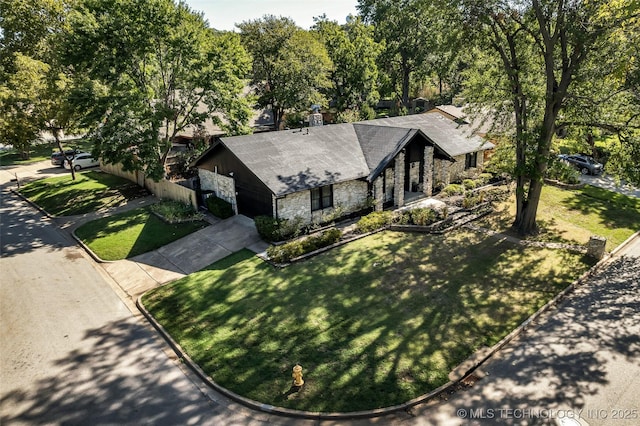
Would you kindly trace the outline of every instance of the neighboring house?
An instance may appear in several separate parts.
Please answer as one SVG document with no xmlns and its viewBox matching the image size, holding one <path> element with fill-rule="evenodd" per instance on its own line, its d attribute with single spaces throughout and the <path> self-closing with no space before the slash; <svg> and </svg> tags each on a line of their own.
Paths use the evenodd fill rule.
<svg viewBox="0 0 640 426">
<path fill-rule="evenodd" d="M 239 213 L 250 216 L 265 215 L 288 219 L 299 217 L 306 223 L 322 222 L 324 218 L 334 213 L 347 214 L 361 210 L 372 203 L 378 211 L 387 206 L 403 206 L 406 199 L 418 196 L 430 196 L 436 188 L 480 171 L 483 160 L 482 152 L 494 146 L 476 136 L 466 136 L 454 122 L 433 114 L 420 114 L 399 117 L 232 137 L 219 138 L 192 166 L 198 167 L 201 190 L 212 190 L 235 205 Z"/>
</svg>

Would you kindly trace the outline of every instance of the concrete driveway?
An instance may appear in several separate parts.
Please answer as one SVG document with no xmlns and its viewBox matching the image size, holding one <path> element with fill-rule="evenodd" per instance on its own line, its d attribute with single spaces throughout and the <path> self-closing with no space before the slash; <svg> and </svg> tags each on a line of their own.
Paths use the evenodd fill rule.
<svg viewBox="0 0 640 426">
<path fill-rule="evenodd" d="M 590 175 L 581 175 L 580 178 L 581 183 L 583 183 L 598 187 L 629 196 L 640 198 L 640 189 L 624 182 L 617 182 L 612 177 L 605 175 L 594 176 Z"/>
<path fill-rule="evenodd" d="M 237 251 L 246 248 L 256 253 L 260 253 L 266 250 L 268 244 L 262 241 L 256 230 L 253 220 L 245 216 L 238 215 L 225 220 L 221 220 L 208 216 L 211 225 L 174 242 L 155 250 L 129 259 L 114 262 L 102 263 L 103 267 L 131 298 L 135 299 L 145 292 L 160 285 L 180 278 L 204 268 L 217 261 Z"/>
</svg>

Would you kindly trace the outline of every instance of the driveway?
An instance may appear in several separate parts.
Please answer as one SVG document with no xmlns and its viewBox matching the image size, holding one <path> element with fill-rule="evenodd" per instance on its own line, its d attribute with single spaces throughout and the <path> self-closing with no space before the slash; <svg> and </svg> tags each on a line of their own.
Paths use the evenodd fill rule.
<svg viewBox="0 0 640 426">
<path fill-rule="evenodd" d="M 225 220 L 207 218 L 213 223 L 209 226 L 161 248 L 132 258 L 113 262 L 103 263 L 102 267 L 122 288 L 133 300 L 145 292 L 160 285 L 180 278 L 204 268 L 217 261 L 245 247 L 257 253 L 264 252 L 269 245 L 262 241 L 256 230 L 253 220 L 245 216 L 237 215 Z"/>
<path fill-rule="evenodd" d="M 580 178 L 581 183 L 583 183 L 598 187 L 629 196 L 640 198 L 640 189 L 624 182 L 617 182 L 612 177 L 604 175 L 593 176 L 591 175 L 581 175 Z"/>
</svg>

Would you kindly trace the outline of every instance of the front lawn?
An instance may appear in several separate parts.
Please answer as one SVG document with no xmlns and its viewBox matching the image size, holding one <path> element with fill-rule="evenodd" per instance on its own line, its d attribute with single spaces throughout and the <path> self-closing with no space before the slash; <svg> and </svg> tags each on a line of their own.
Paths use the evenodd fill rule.
<svg viewBox="0 0 640 426">
<path fill-rule="evenodd" d="M 149 208 L 141 208 L 89 222 L 79 227 L 75 232 L 77 237 L 81 239 L 98 257 L 104 260 L 118 260 L 128 258 L 154 250 L 179 239 L 206 226 L 206 221 L 194 221 L 175 224 L 169 224 L 150 212 Z"/>
<path fill-rule="evenodd" d="M 547 185 L 543 187 L 541 199 L 538 211 L 538 223 L 542 230 L 541 234 L 532 238 L 536 240 L 542 240 L 584 245 L 589 241 L 590 236 L 595 235 L 606 237 L 608 239 L 606 249 L 610 251 L 619 245 L 640 228 L 640 199 L 631 197 L 588 185 L 578 190 L 566 190 Z M 498 213 L 490 216 L 483 221 L 484 225 L 494 230 L 511 234 L 510 227 L 515 216 L 515 198 L 513 196 L 498 207 Z"/>
<path fill-rule="evenodd" d="M 241 395 L 268 404 L 296 409 L 326 412 L 363 410 L 399 404 L 432 390 L 448 381 L 448 373 L 480 347 L 493 345 L 590 267 L 582 256 L 561 251 L 524 247 L 461 230 L 444 236 L 384 232 L 353 242 L 284 269 L 276 269 L 247 251 L 242 251 L 171 284 L 154 290 L 143 297 L 144 305 L 200 367 L 219 384 Z M 291 392 L 291 369 L 297 363 L 302 364 L 305 383 L 299 392 Z"/>
<path fill-rule="evenodd" d="M 38 180 L 23 186 L 20 191 L 23 195 L 51 214 L 61 216 L 77 215 L 99 210 L 104 208 L 120 206 L 132 199 L 147 195 L 146 191 L 133 182 L 117 176 L 97 171 L 91 171 L 83 173 L 76 173 L 76 181 L 72 180 L 70 175 Z"/>
</svg>

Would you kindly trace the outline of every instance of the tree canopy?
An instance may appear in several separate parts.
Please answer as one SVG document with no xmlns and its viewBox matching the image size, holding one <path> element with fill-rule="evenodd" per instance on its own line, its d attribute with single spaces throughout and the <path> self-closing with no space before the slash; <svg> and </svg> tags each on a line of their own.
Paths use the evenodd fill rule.
<svg viewBox="0 0 640 426">
<path fill-rule="evenodd" d="M 284 112 L 295 111 L 309 110 L 313 104 L 326 105 L 328 101 L 322 92 L 330 86 L 328 75 L 332 63 L 322 42 L 310 32 L 301 29 L 289 18 L 267 15 L 262 18 L 238 24 L 243 44 L 253 56 L 252 83 L 261 106 L 272 108 L 276 130 L 282 122 Z"/>
<path fill-rule="evenodd" d="M 359 119 L 372 118 L 373 108 L 381 97 L 378 90 L 379 84 L 379 76 L 377 61 L 383 47 L 373 39 L 373 27 L 365 24 L 360 17 L 349 16 L 345 25 L 340 25 L 334 21 L 330 21 L 323 17 L 316 19 L 314 29 L 323 41 L 333 65 L 330 74 L 331 86 L 327 91 L 327 95 L 334 103 L 335 108 L 339 113 L 349 110 L 357 111 Z"/>
<path fill-rule="evenodd" d="M 470 38 L 479 41 L 477 47 L 484 50 L 475 65 L 476 76 L 468 81 L 466 94 L 472 101 L 489 105 L 497 111 L 504 111 L 513 117 L 515 130 L 514 139 L 516 156 L 517 210 L 514 226 L 521 234 L 537 233 L 536 217 L 544 176 L 550 157 L 551 143 L 558 128 L 558 121 L 576 100 L 580 91 L 594 76 L 589 74 L 589 61 L 598 58 L 598 53 L 620 26 L 628 23 L 633 15 L 628 2 L 592 1 L 550 1 L 542 0 L 500 1 L 461 0 L 458 4 L 471 31 Z"/>
<path fill-rule="evenodd" d="M 70 29 L 64 43 L 64 61 L 89 76 L 104 87 L 106 93 L 99 99 L 102 106 L 102 118 L 92 127 L 90 136 L 95 143 L 94 153 L 109 163 L 121 163 L 126 170 L 138 170 L 155 179 L 163 178 L 165 164 L 174 138 L 179 132 L 197 128 L 209 118 L 232 134 L 245 133 L 250 112 L 247 100 L 242 95 L 245 77 L 249 71 L 250 59 L 240 43 L 239 37 L 232 33 L 218 33 L 208 28 L 202 16 L 192 11 L 183 3 L 176 4 L 171 0 L 86 0 L 70 13 Z M 214 112 L 223 113 L 224 120 L 220 119 Z"/>
</svg>

